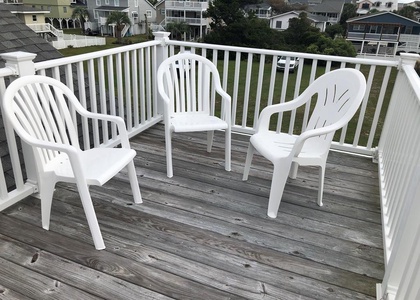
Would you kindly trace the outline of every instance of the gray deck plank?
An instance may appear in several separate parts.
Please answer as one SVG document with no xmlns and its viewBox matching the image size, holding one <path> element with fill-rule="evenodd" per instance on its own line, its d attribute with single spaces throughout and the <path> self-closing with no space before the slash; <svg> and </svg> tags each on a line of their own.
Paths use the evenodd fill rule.
<svg viewBox="0 0 420 300">
<path fill-rule="evenodd" d="M 73 288 L 94 298 L 119 299 L 288 299 L 375 299 L 375 285 L 383 277 L 383 258 L 377 173 L 376 166 L 367 158 L 331 152 L 327 165 L 323 208 L 316 205 L 317 189 L 317 170 L 312 168 L 299 168 L 298 179 L 288 180 L 277 219 L 269 219 L 266 214 L 272 167 L 268 161 L 256 154 L 248 181 L 242 181 L 243 166 L 249 137 L 234 135 L 232 143 L 232 172 L 224 171 L 224 134 L 217 131 L 212 153 L 206 153 L 205 133 L 175 134 L 173 144 L 174 178 L 166 178 L 163 126 L 156 126 L 131 139 L 132 146 L 137 152 L 135 163 L 144 203 L 134 206 L 127 176 L 123 171 L 103 187 L 91 187 L 92 198 L 107 248 L 101 251 L 95 251 L 75 185 L 58 184 L 53 203 L 50 231 L 41 229 L 39 200 L 31 196 L 0 213 L 0 260 L 9 266 L 16 266 L 20 271 L 8 280 L 10 286 L 3 286 L 2 276 L 10 276 L 3 271 L 0 275 L 0 299 L 18 299 L 20 291 L 10 287 L 12 282 L 39 277 L 58 281 L 69 291 Z M 39 254 L 36 264 L 28 264 L 35 252 Z M 30 298 L 44 299 L 40 290 Z M 89 277 L 98 279 L 89 283 Z"/>
</svg>

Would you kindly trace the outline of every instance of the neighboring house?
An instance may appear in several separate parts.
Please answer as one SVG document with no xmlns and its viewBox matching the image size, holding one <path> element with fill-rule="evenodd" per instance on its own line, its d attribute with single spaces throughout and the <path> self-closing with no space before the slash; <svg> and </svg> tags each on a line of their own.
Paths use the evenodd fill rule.
<svg viewBox="0 0 420 300">
<path fill-rule="evenodd" d="M 75 28 L 75 21 L 71 18 L 73 10 L 73 6 L 78 2 L 75 0 L 23 0 L 25 5 L 29 5 L 35 8 L 38 8 L 42 10 L 47 10 L 50 12 L 46 16 L 47 20 L 56 28 L 62 29 L 65 28 Z"/>
<path fill-rule="evenodd" d="M 131 26 L 126 26 L 122 33 L 123 35 L 131 35 L 144 34 L 151 25 L 156 23 L 156 9 L 149 1 L 145 0 L 90 0 L 88 3 L 88 11 L 92 17 L 88 20 L 90 21 L 84 24 L 88 28 L 94 31 L 98 31 L 101 35 L 115 35 L 115 25 L 111 24 L 107 26 L 107 17 L 114 11 L 118 11 L 126 13 L 129 17 L 131 21 Z"/>
<path fill-rule="evenodd" d="M 348 26 L 347 40 L 351 41 L 355 47 L 358 54 L 366 55 L 387 56 L 394 56 L 399 52 L 409 52 L 420 53 L 420 23 L 391 12 L 384 12 L 353 18 L 347 21 Z"/>
<path fill-rule="evenodd" d="M 272 15 L 272 9 L 270 4 L 266 1 L 263 2 L 259 4 L 247 5 L 245 7 L 245 11 L 249 13 L 251 12 L 255 14 L 256 17 L 264 19 L 269 19 Z"/>
<path fill-rule="evenodd" d="M 179 22 L 184 22 L 188 24 L 190 28 L 190 39 L 195 39 L 203 37 L 208 31 L 210 27 L 210 19 L 203 17 L 204 12 L 208 9 L 210 0 L 171 1 L 165 0 L 165 24 Z"/>
<path fill-rule="evenodd" d="M 281 30 L 285 30 L 289 27 L 289 23 L 290 19 L 294 18 L 298 18 L 300 13 L 305 12 L 303 11 L 292 11 L 270 17 L 270 27 L 273 29 Z M 306 13 L 307 14 L 307 18 L 311 21 L 311 25 L 315 27 L 320 29 L 321 32 L 324 32 L 328 21 L 328 17 Z"/>
<path fill-rule="evenodd" d="M 20 19 L 27 25 L 34 25 L 41 24 L 45 23 L 45 15 L 49 14 L 49 10 L 37 8 L 21 3 L 22 4 L 9 4 L 8 8 L 9 6 L 10 11 Z"/>
<path fill-rule="evenodd" d="M 321 3 L 317 4 L 309 4 L 307 8 L 307 11 L 312 14 L 327 17 L 329 25 L 336 24 L 339 22 L 343 9 L 345 3 L 349 1 L 346 0 L 323 0 Z"/>
<path fill-rule="evenodd" d="M 368 1 L 370 0 L 360 0 L 356 2 L 357 8 L 357 15 L 363 15 L 367 14 L 373 9 L 380 11 L 394 11 L 398 9 L 398 0 L 381 0 L 383 1 L 374 0 Z"/>
</svg>

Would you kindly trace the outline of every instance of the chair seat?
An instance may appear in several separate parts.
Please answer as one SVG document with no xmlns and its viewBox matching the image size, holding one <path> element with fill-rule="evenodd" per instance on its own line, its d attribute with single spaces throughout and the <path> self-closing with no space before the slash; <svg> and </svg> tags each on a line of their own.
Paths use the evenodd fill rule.
<svg viewBox="0 0 420 300">
<path fill-rule="evenodd" d="M 251 143 L 258 152 L 272 162 L 285 157 L 289 156 L 292 149 L 297 138 L 297 136 L 290 135 L 285 133 L 277 133 L 273 131 L 268 131 L 255 134 L 250 138 Z M 305 143 L 299 155 L 299 160 L 311 159 L 311 161 L 318 158 L 319 160 L 322 156 L 324 152 L 320 149 L 317 151 L 319 147 L 319 142 L 310 143 L 312 142 L 309 138 Z"/>
<path fill-rule="evenodd" d="M 189 113 L 187 114 L 178 114 L 174 115 L 171 119 L 171 130 L 175 132 L 183 132 L 206 131 L 216 130 L 223 129 L 228 129 L 228 124 L 224 121 L 217 117 L 208 115 L 204 113 Z"/>
<path fill-rule="evenodd" d="M 84 173 L 85 173 L 88 185 L 102 185 L 115 175 L 136 156 L 136 151 L 132 149 L 122 148 L 95 148 L 90 150 L 82 151 L 79 155 L 81 160 Z M 56 157 L 56 158 L 49 162 L 46 168 L 46 171 L 50 171 L 55 173 L 59 181 L 62 181 L 75 183 L 76 181 L 69 158 L 66 153 L 62 153 Z"/>
</svg>

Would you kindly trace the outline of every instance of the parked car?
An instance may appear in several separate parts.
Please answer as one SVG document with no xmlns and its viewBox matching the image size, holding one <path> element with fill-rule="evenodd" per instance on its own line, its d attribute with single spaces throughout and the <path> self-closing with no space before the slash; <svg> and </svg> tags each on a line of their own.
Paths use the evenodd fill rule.
<svg viewBox="0 0 420 300">
<path fill-rule="evenodd" d="M 290 57 L 289 64 L 289 72 L 293 73 L 298 66 L 299 64 L 299 58 L 297 57 Z M 282 71 L 284 71 L 286 67 L 287 57 L 285 56 L 281 56 L 278 61 L 277 64 L 277 70 Z"/>
</svg>

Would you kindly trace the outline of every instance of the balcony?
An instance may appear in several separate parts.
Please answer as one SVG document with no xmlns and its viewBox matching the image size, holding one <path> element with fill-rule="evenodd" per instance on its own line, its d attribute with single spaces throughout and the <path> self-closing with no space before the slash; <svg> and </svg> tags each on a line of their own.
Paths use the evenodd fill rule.
<svg viewBox="0 0 420 300">
<path fill-rule="evenodd" d="M 184 22 L 190 25 L 198 25 L 205 26 L 208 24 L 208 20 L 205 18 L 195 18 L 179 17 L 175 17 L 167 16 L 165 20 L 166 20 L 166 23 L 180 22 Z"/>
<path fill-rule="evenodd" d="M 357 40 L 364 41 L 362 40 L 376 41 L 380 41 L 397 42 L 398 40 L 399 35 L 397 34 L 389 34 L 373 33 L 353 32 L 349 32 L 347 38 L 349 40 Z"/>
<path fill-rule="evenodd" d="M 206 11 L 208 8 L 208 2 L 185 1 L 184 1 L 165 1 L 165 9 L 168 10 L 183 10 L 202 11 Z"/>
<path fill-rule="evenodd" d="M 95 111 L 105 112 L 123 117 L 130 133 L 132 147 L 137 150 L 136 167 L 145 204 L 132 205 L 129 183 L 123 173 L 104 187 L 91 189 L 95 206 L 107 248 L 101 251 L 95 251 L 74 185 L 57 185 L 50 231 L 41 229 L 39 202 L 36 198 L 36 183 L 28 155 L 22 170 L 22 157 L 13 134 L 6 130 L 9 159 L 2 159 L 0 176 L 0 259 L 2 266 L 0 273 L 1 292 L 12 297 L 93 299 L 97 298 L 130 299 L 373 299 L 408 299 L 419 292 L 420 224 L 418 217 L 420 193 L 418 185 L 420 178 L 420 117 L 420 80 L 412 67 L 419 56 L 407 54 L 397 61 L 337 57 L 176 41 L 169 40 L 158 31 L 156 40 L 72 57 L 35 63 L 26 54 L 1 54 L 8 67 L 0 70 L 0 95 L 13 77 L 34 73 L 60 78 L 77 92 L 83 105 Z M 247 142 L 255 127 L 259 111 L 266 105 L 287 101 L 318 76 L 337 67 L 353 67 L 361 70 L 366 76 L 368 88 L 364 101 L 354 120 L 336 135 L 328 163 L 323 207 L 316 206 L 316 169 L 300 168 L 297 179 L 288 181 L 277 219 L 269 219 L 266 214 L 272 167 L 266 160 L 257 157 L 248 182 L 241 181 Z M 232 96 L 233 131 L 232 172 L 223 169 L 223 134 L 217 131 L 214 152 L 205 152 L 205 134 L 174 135 L 174 178 L 166 178 L 162 116 L 155 85 L 157 66 L 166 56 L 187 49 L 210 57 L 218 66 L 224 87 Z M 113 130 L 86 123 L 81 129 L 85 149 L 94 144 L 112 147 L 116 144 Z M 277 129 L 291 134 L 301 132 L 310 111 L 310 107 L 289 117 L 281 116 Z M 294 74 L 276 71 L 277 60 L 281 55 L 298 56 L 301 62 Z M 23 290 L 21 282 L 28 282 Z"/>
</svg>

